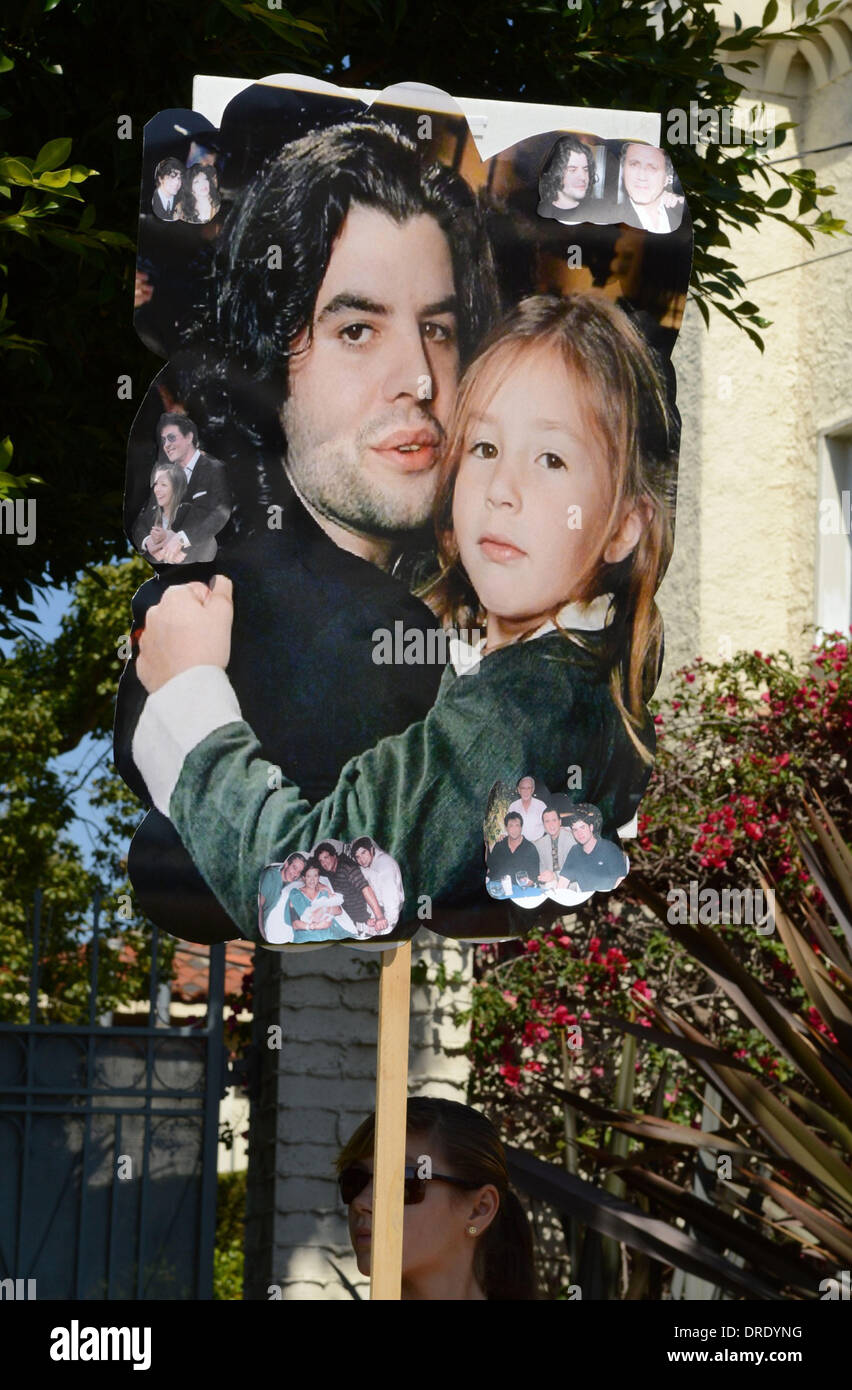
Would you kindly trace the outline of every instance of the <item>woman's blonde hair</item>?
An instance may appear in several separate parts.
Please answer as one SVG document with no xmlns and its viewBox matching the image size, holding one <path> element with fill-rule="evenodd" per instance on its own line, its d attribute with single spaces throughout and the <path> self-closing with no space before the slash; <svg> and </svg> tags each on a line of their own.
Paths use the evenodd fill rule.
<svg viewBox="0 0 852 1390">
<path fill-rule="evenodd" d="M 628 733 L 643 758 L 651 757 L 636 734 L 646 723 L 645 703 L 657 683 L 663 627 L 653 598 L 672 553 L 675 463 L 672 440 L 673 429 L 664 384 L 652 351 L 626 313 L 599 291 L 562 296 L 538 295 L 523 300 L 491 334 L 461 380 L 442 458 L 434 512 L 440 568 L 438 577 L 422 594 L 445 623 L 468 630 L 484 621 L 479 600 L 461 562 L 452 523 L 453 494 L 474 398 L 481 407 L 483 389 L 491 397 L 525 351 L 551 348 L 560 353 L 567 372 L 582 386 L 580 399 L 611 467 L 612 496 L 609 517 L 595 559 L 563 601 L 588 601 L 602 594 L 613 594 L 613 610 L 606 631 L 611 691 Z M 643 520 L 641 536 L 630 554 L 618 563 L 607 563 L 601 558 L 631 508 L 638 508 Z M 583 645 L 583 639 L 572 633 L 569 639 Z"/>
</svg>

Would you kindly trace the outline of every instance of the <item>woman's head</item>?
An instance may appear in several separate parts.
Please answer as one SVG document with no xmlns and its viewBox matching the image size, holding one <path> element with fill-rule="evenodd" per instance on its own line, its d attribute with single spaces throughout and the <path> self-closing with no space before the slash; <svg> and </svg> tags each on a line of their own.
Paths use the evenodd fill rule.
<svg viewBox="0 0 852 1390">
<path fill-rule="evenodd" d="M 442 1297 L 441 1289 L 477 1288 L 486 1298 L 512 1300 L 534 1298 L 535 1286 L 531 1233 L 522 1206 L 509 1188 L 505 1155 L 496 1129 L 483 1114 L 457 1102 L 419 1096 L 408 1101 L 406 1164 L 414 1175 L 410 1185 L 423 1200 L 405 1205 L 403 1235 L 403 1289 L 421 1297 Z M 374 1115 L 361 1124 L 338 1157 L 338 1174 L 355 1167 L 369 1176 L 365 1186 L 349 1203 L 349 1229 L 361 1273 L 369 1273 L 372 1223 L 372 1174 Z"/>
<path fill-rule="evenodd" d="M 216 174 L 214 168 L 207 166 L 195 166 L 190 175 L 190 188 L 193 195 L 196 199 L 203 198 L 209 199 L 211 202 L 215 200 L 218 192 Z"/>
<path fill-rule="evenodd" d="M 179 505 L 185 493 L 187 485 L 186 475 L 182 466 L 168 463 L 157 463 L 152 471 L 151 484 L 154 496 L 161 513 L 173 519 Z"/>
<path fill-rule="evenodd" d="M 671 452 L 666 394 L 651 351 L 626 314 L 599 292 L 564 296 L 540 295 L 522 301 L 495 331 L 462 379 L 446 442 L 436 500 L 436 522 L 443 577 L 437 596 L 444 615 L 459 626 L 477 625 L 487 613 L 490 642 L 526 635 L 570 601 L 586 602 L 602 594 L 614 594 L 616 620 L 640 626 L 637 670 L 628 682 L 633 692 L 646 657 L 653 596 L 670 554 Z"/>
<path fill-rule="evenodd" d="M 317 888 L 321 872 L 321 867 L 319 861 L 313 857 L 305 863 L 304 872 L 304 878 L 306 887 L 312 892 Z"/>
</svg>

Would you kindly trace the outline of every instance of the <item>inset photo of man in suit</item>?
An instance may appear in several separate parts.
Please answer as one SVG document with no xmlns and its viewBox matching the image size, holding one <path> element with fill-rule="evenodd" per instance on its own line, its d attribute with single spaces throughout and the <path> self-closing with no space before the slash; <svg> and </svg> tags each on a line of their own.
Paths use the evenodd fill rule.
<svg viewBox="0 0 852 1390">
<path fill-rule="evenodd" d="M 230 518 L 231 496 L 225 463 L 201 452 L 195 423 L 182 413 L 171 412 L 161 415 L 157 431 L 160 453 L 151 473 L 151 495 L 134 523 L 132 533 L 134 544 L 153 564 L 203 563 L 213 560 L 217 552 L 216 536 Z"/>
<path fill-rule="evenodd" d="M 676 230 L 680 225 L 685 201 L 679 186 L 675 187 L 675 176 L 671 159 L 663 149 L 637 142 L 627 142 L 621 147 L 618 204 L 612 218 L 628 225 L 658 234 L 664 234 Z"/>
<path fill-rule="evenodd" d="M 178 198 L 181 190 L 185 172 L 184 166 L 178 158 L 168 157 L 159 162 L 155 171 L 155 188 L 152 200 L 152 210 L 159 219 L 171 221 L 176 219 Z"/>
</svg>

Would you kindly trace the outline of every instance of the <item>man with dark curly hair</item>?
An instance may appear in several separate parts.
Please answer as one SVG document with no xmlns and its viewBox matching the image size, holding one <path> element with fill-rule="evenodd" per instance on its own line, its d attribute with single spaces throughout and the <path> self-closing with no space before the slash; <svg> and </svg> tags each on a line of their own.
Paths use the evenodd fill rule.
<svg viewBox="0 0 852 1390">
<path fill-rule="evenodd" d="M 576 842 L 564 860 L 558 882 L 559 887 L 583 892 L 612 890 L 623 880 L 628 870 L 627 855 L 614 842 L 599 838 L 602 824 L 601 811 L 591 804 L 577 804 L 567 819 L 567 824 Z"/>
</svg>

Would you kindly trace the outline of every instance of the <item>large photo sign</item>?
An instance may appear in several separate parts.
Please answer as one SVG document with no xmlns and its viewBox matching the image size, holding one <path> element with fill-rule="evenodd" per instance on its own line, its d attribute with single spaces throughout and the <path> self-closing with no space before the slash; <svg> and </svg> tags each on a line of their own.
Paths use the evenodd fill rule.
<svg viewBox="0 0 852 1390">
<path fill-rule="evenodd" d="M 672 551 L 679 428 L 670 355 L 681 323 L 691 264 L 690 213 L 668 155 L 640 134 L 636 114 L 571 111 L 569 126 L 528 134 L 483 157 L 468 119 L 452 99 L 432 89 L 390 88 L 369 104 L 324 84 L 315 91 L 276 79 L 246 87 L 227 104 L 218 127 L 197 112 L 164 111 L 146 127 L 135 319 L 140 338 L 166 361 L 141 405 L 128 442 L 125 529 L 153 572 L 134 600 L 134 655 L 122 678 L 116 722 L 116 765 L 150 809 L 132 844 L 128 866 L 141 906 L 161 927 L 188 939 L 214 942 L 240 933 L 280 950 L 339 941 L 370 951 L 410 938 L 422 922 L 443 935 L 476 941 L 509 938 L 622 881 L 630 866 L 624 845 L 652 767 L 655 732 L 646 708 L 660 671 L 662 632 L 654 597 Z"/>
</svg>

